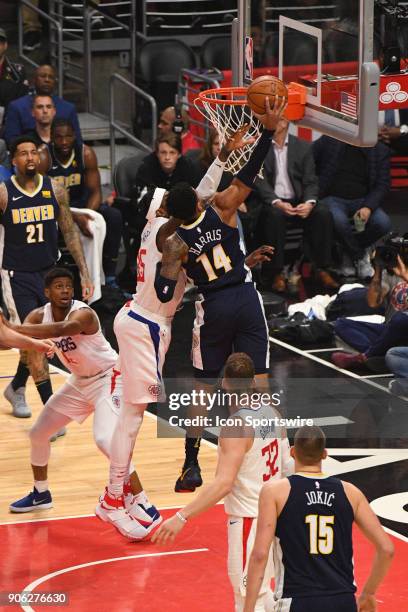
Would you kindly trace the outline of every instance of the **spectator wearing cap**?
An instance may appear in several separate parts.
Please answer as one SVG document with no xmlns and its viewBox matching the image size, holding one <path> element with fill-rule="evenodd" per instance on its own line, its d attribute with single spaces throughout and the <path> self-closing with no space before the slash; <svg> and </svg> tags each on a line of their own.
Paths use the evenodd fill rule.
<svg viewBox="0 0 408 612">
<path fill-rule="evenodd" d="M 4 116 L 10 103 L 14 100 L 25 95 L 28 91 L 24 66 L 10 61 L 6 54 L 8 46 L 7 35 L 6 31 L 0 27 L 0 126 L 2 125 Z"/>
<path fill-rule="evenodd" d="M 8 46 L 8 39 L 6 31 L 2 28 L 0 28 L 0 80 L 9 80 L 17 84 L 24 84 L 26 87 L 24 93 L 26 92 L 28 84 L 25 69 L 23 64 L 12 62 L 9 59 L 6 54 Z"/>
<path fill-rule="evenodd" d="M 77 141 L 82 142 L 78 118 L 75 107 L 73 104 L 61 98 L 53 93 L 56 85 L 56 76 L 54 68 L 49 65 L 41 65 L 35 70 L 33 83 L 35 89 L 35 93 L 52 97 L 56 111 L 56 119 L 68 119 L 74 127 Z M 35 130 L 35 120 L 32 114 L 33 95 L 26 95 L 10 103 L 7 111 L 4 132 L 4 138 L 8 145 L 18 136 Z"/>
<path fill-rule="evenodd" d="M 182 146 L 182 153 L 185 154 L 188 150 L 201 148 L 201 146 L 189 129 L 189 118 L 188 114 L 184 109 L 180 109 L 177 117 L 176 109 L 173 105 L 163 110 L 161 114 L 158 126 L 159 132 L 159 136 L 166 136 L 173 133 L 180 135 Z"/>
</svg>

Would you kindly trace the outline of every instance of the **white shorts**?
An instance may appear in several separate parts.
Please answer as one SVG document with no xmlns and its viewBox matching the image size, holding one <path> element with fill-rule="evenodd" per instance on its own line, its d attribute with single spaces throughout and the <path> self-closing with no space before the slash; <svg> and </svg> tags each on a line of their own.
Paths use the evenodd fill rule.
<svg viewBox="0 0 408 612">
<path fill-rule="evenodd" d="M 90 378 L 81 378 L 73 374 L 68 379 L 66 383 L 48 400 L 47 405 L 55 411 L 68 417 L 76 422 L 81 423 L 93 412 L 103 408 L 108 404 L 111 410 L 117 415 L 119 411 L 122 397 L 122 383 L 120 373 L 114 366 L 103 374 Z"/>
<path fill-rule="evenodd" d="M 114 330 L 119 346 L 119 355 L 118 368 L 121 372 L 123 383 L 123 398 L 125 402 L 142 404 L 164 400 L 164 387 L 162 379 L 162 371 L 166 354 L 171 340 L 171 324 L 158 323 L 149 319 L 135 310 L 126 305 L 116 315 L 114 323 Z"/>
<path fill-rule="evenodd" d="M 246 592 L 247 576 L 249 560 L 251 555 L 255 539 L 257 523 L 257 518 L 231 516 L 230 514 L 227 519 L 228 539 L 228 573 L 230 581 L 234 591 L 235 603 L 235 611 L 242 611 Z M 263 581 L 255 609 L 257 611 L 272 610 L 274 605 L 273 600 L 273 593 L 271 589 L 271 580 L 274 574 L 272 546 L 266 567 Z"/>
</svg>

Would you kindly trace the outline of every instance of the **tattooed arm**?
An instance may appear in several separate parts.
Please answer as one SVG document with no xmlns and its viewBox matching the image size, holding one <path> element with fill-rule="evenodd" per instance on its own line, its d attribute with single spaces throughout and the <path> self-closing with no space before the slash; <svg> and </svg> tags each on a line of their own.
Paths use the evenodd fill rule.
<svg viewBox="0 0 408 612">
<path fill-rule="evenodd" d="M 67 192 L 63 187 L 52 180 L 52 186 L 60 208 L 58 223 L 63 235 L 66 244 L 79 270 L 81 281 L 83 299 L 87 300 L 92 297 L 94 290 L 92 282 L 90 278 L 83 251 L 78 230 L 73 220 L 69 206 Z"/>
</svg>

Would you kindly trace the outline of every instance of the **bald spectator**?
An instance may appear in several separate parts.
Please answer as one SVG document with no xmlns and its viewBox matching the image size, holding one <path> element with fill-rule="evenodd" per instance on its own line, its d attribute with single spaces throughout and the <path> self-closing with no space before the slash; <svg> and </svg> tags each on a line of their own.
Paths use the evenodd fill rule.
<svg viewBox="0 0 408 612">
<path fill-rule="evenodd" d="M 166 136 L 172 133 L 177 134 L 181 136 L 182 152 L 184 154 L 191 149 L 200 149 L 201 146 L 189 129 L 189 118 L 188 114 L 184 109 L 180 109 L 180 116 L 176 118 L 176 110 L 174 105 L 163 110 L 161 114 L 158 126 L 159 130 L 159 136 Z"/>
<path fill-rule="evenodd" d="M 56 111 L 56 118 L 61 119 L 67 119 L 73 124 L 77 140 L 82 141 L 77 113 L 73 104 L 61 98 L 53 93 L 55 89 L 56 81 L 56 76 L 54 68 L 48 65 L 41 65 L 35 70 L 33 83 L 35 88 L 35 94 L 47 95 L 52 97 Z M 33 95 L 25 95 L 9 104 L 6 116 L 4 134 L 4 138 L 8 145 L 18 136 L 35 130 L 35 120 L 32 114 L 32 109 Z"/>
</svg>

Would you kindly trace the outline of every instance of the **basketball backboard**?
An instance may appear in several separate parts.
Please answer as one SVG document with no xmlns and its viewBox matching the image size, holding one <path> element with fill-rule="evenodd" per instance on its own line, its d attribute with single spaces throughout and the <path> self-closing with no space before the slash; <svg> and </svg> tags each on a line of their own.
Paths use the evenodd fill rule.
<svg viewBox="0 0 408 612">
<path fill-rule="evenodd" d="M 263 43 L 262 48 L 262 57 L 255 66 L 255 77 L 263 72 L 277 74 L 285 83 L 296 82 L 305 85 L 308 91 L 305 115 L 300 124 L 357 146 L 373 146 L 377 141 L 380 70 L 374 59 L 374 0 L 285 0 L 265 0 L 264 13 L 256 26 L 252 25 L 252 34 L 256 29 L 261 30 Z M 242 18 L 240 36 L 251 31 L 250 16 L 254 19 L 259 11 L 254 10 L 256 0 L 238 0 L 240 11 L 238 22 Z M 242 51 L 241 79 L 244 83 L 245 59 Z M 242 37 L 239 44 L 245 49 Z"/>
</svg>

